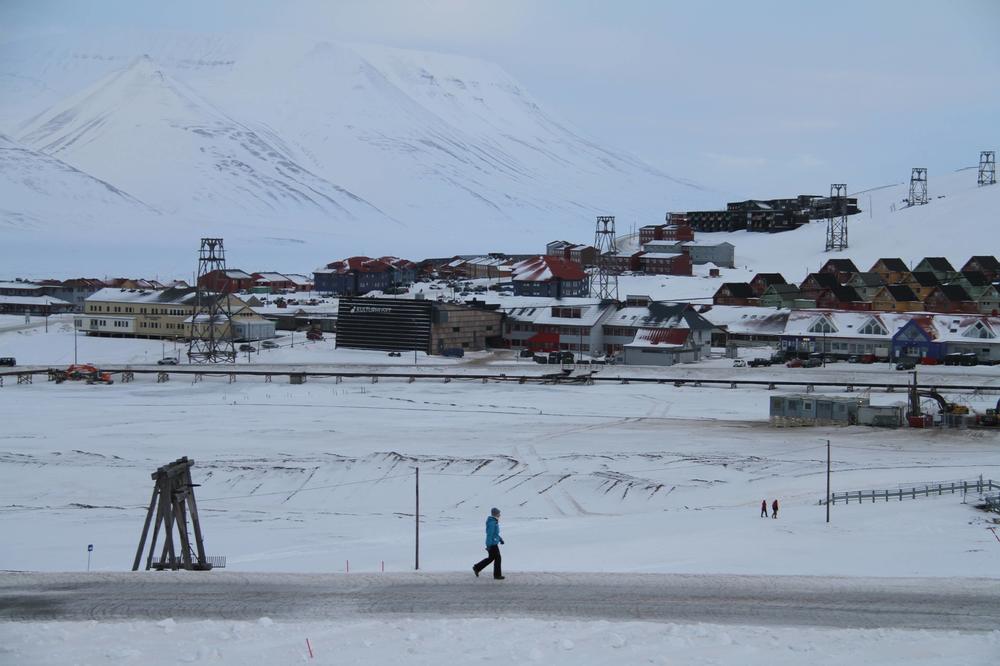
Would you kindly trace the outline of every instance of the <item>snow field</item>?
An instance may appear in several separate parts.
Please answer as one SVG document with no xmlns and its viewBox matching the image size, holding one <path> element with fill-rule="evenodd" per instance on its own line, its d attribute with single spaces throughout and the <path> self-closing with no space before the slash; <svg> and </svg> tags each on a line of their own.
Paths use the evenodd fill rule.
<svg viewBox="0 0 1000 666">
<path fill-rule="evenodd" d="M 379 664 L 403 661 L 408 664 L 531 663 L 580 666 L 614 663 L 676 665 L 743 664 L 751 666 L 864 664 L 951 664 L 959 654 L 963 664 L 989 664 L 1000 648 L 1000 631 L 978 634 L 879 629 L 857 630 L 620 622 L 554 621 L 538 619 L 386 619 L 331 622 L 276 622 L 264 616 L 255 622 L 204 621 L 179 623 L 169 618 L 156 622 L 0 623 L 0 660 L 11 663 L 46 665 L 81 664 L 140 664 L 154 666 L 183 663 L 244 664 L 250 663 Z M 306 638 L 314 654 L 310 659 Z"/>
<path fill-rule="evenodd" d="M 833 524 L 824 524 L 825 438 L 833 439 L 834 490 L 890 488 L 905 484 L 1000 476 L 1000 450 L 995 433 L 834 428 L 772 429 L 766 422 L 768 391 L 632 385 L 560 386 L 417 382 L 312 382 L 299 386 L 214 380 L 157 384 L 147 377 L 132 384 L 107 386 L 37 384 L 4 388 L 0 396 L 5 428 L 0 437 L 0 528 L 22 537 L 0 544 L 0 569 L 81 570 L 86 564 L 86 544 L 95 543 L 92 568 L 117 572 L 130 566 L 151 489 L 148 473 L 183 454 L 196 460 L 194 475 L 209 555 L 228 555 L 230 570 L 327 572 L 354 571 L 406 571 L 413 565 L 413 467 L 421 467 L 421 567 L 433 571 L 465 571 L 482 553 L 482 523 L 491 505 L 502 507 L 507 571 L 614 571 L 834 575 L 999 577 L 998 548 L 986 517 L 957 495 L 911 501 L 833 507 Z M 758 518 L 760 501 L 777 497 L 782 505 L 779 520 Z"/>
</svg>

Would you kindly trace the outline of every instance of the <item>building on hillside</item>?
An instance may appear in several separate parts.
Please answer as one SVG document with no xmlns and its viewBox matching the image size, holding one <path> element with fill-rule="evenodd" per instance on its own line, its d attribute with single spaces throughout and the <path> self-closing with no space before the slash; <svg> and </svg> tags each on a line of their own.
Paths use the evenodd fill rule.
<svg viewBox="0 0 1000 666">
<path fill-rule="evenodd" d="M 873 272 L 858 272 L 850 276 L 845 285 L 855 289 L 863 301 L 871 301 L 879 290 L 886 284 L 884 279 L 879 273 Z"/>
<path fill-rule="evenodd" d="M 908 281 L 910 277 L 910 272 L 906 264 L 899 258 L 879 258 L 868 271 L 879 274 L 882 277 L 885 284 L 895 284 L 904 283 Z"/>
<path fill-rule="evenodd" d="M 821 291 L 816 298 L 816 304 L 818 308 L 843 310 L 862 311 L 872 310 L 871 303 L 863 299 L 853 287 L 843 285 L 839 285 L 835 287 Z"/>
<path fill-rule="evenodd" d="M 198 286 L 211 292 L 218 293 L 235 293 L 251 290 L 255 284 L 253 276 L 241 270 L 235 269 L 218 269 L 198 277 Z M 153 291 L 154 287 L 139 287 L 133 288 L 149 290 Z"/>
<path fill-rule="evenodd" d="M 925 257 L 914 267 L 913 272 L 930 272 L 934 274 L 940 282 L 945 282 L 955 277 L 957 272 L 946 258 L 942 257 Z"/>
<path fill-rule="evenodd" d="M 428 354 L 440 354 L 452 349 L 467 351 L 481 351 L 490 346 L 503 346 L 502 338 L 504 314 L 495 309 L 444 303 L 420 299 L 354 298 L 339 298 L 337 318 L 337 347 L 391 351 L 421 351 Z"/>
<path fill-rule="evenodd" d="M 753 290 L 748 283 L 723 283 L 717 290 L 713 296 L 713 305 L 759 305 L 759 300 Z"/>
<path fill-rule="evenodd" d="M 922 302 L 927 299 L 934 288 L 938 286 L 941 282 L 934 273 L 927 271 L 915 271 L 910 274 L 910 281 L 906 283 L 917 295 Z"/>
<path fill-rule="evenodd" d="M 645 225 L 639 229 L 639 241 L 640 245 L 656 240 L 687 241 L 694 241 L 694 231 L 686 224 L 675 224 L 668 222 L 667 223 L 654 225 Z"/>
<path fill-rule="evenodd" d="M 596 264 L 598 255 L 598 250 L 591 245 L 576 244 L 561 240 L 551 242 L 546 245 L 546 256 L 550 256 L 560 258 L 577 263 L 583 266 L 591 266 Z"/>
<path fill-rule="evenodd" d="M 758 297 L 762 296 L 771 285 L 787 285 L 787 280 L 779 273 L 758 273 L 753 277 L 749 283 L 752 290 Z"/>
<path fill-rule="evenodd" d="M 735 268 L 735 247 L 729 242 L 711 243 L 703 243 L 699 241 L 685 241 L 655 240 L 643 244 L 642 249 L 647 252 L 656 253 L 674 253 L 683 252 L 690 256 L 692 264 L 697 265 L 712 263 L 719 267 Z"/>
<path fill-rule="evenodd" d="M 48 295 L 47 289 L 42 285 L 30 282 L 19 280 L 13 281 L 0 281 L 0 295 L 5 296 L 19 296 L 23 297 L 32 296 L 41 296 Z"/>
<path fill-rule="evenodd" d="M 618 309 L 614 303 L 603 303 L 593 300 L 573 298 L 515 307 L 507 309 L 504 336 L 507 346 L 516 349 L 527 349 L 538 352 L 569 351 L 597 356 L 605 354 L 602 323 Z"/>
<path fill-rule="evenodd" d="M 464 265 L 466 277 L 474 279 L 489 279 L 502 280 L 509 279 L 511 275 L 511 262 L 505 258 L 489 256 L 487 257 L 480 257 L 466 261 Z"/>
<path fill-rule="evenodd" d="M 172 339 L 189 339 L 191 335 L 191 320 L 197 307 L 197 289 L 133 290 L 127 289 L 105 288 L 94 294 L 85 301 L 84 314 L 79 319 L 79 329 L 87 334 L 96 336 L 165 338 Z M 250 329 L 264 338 L 274 337 L 274 322 L 265 322 L 239 297 L 231 293 L 225 296 L 228 300 L 236 327 L 233 334 L 240 336 Z M 219 335 L 229 335 L 223 323 Z"/>
<path fill-rule="evenodd" d="M 637 254 L 638 264 L 638 270 L 649 275 L 669 275 L 692 276 L 692 263 L 690 255 L 686 253 L 672 253 L 642 252 Z"/>
<path fill-rule="evenodd" d="M 830 290 L 842 285 L 838 280 L 836 275 L 831 273 L 810 273 L 803 281 L 800 285 L 800 293 L 806 298 L 817 300 L 820 295 L 823 291 Z"/>
<path fill-rule="evenodd" d="M 989 255 L 972 256 L 962 267 L 961 271 L 977 271 L 985 274 L 990 281 L 993 282 L 1000 280 L 1000 262 L 995 256 Z"/>
<path fill-rule="evenodd" d="M 924 301 L 925 309 L 930 312 L 951 313 L 964 313 L 971 314 L 979 312 L 979 305 L 962 286 L 954 284 L 943 284 L 935 287 Z"/>
<path fill-rule="evenodd" d="M 606 265 L 609 270 L 617 273 L 632 272 L 637 272 L 642 270 L 641 261 L 641 256 L 645 254 L 642 250 L 637 252 L 622 252 L 612 255 L 604 255 L 603 259 Z M 680 255 L 671 255 L 675 257 Z"/>
<path fill-rule="evenodd" d="M 992 286 L 992 284 L 985 274 L 979 271 L 962 271 L 957 274 L 954 279 L 949 282 L 949 284 L 956 284 L 964 288 L 975 301 L 983 291 Z"/>
<path fill-rule="evenodd" d="M 274 272 L 258 272 L 252 274 L 254 281 L 254 287 L 250 290 L 256 293 L 280 293 L 295 290 L 295 285 L 288 277 L 282 274 Z"/>
<path fill-rule="evenodd" d="M 688 211 L 685 219 L 695 231 L 735 231 L 745 229 L 749 231 L 774 233 L 794 229 L 807 223 L 813 219 L 823 219 L 828 218 L 831 208 L 842 209 L 849 215 L 857 214 L 860 210 L 857 205 L 857 199 L 852 197 L 832 198 L 813 195 L 802 195 L 792 198 L 764 200 L 751 200 L 728 203 L 725 211 Z"/>
<path fill-rule="evenodd" d="M 552 256 L 540 256 L 535 258 L 519 262 L 512 266 L 512 279 L 514 287 L 514 294 L 518 296 L 530 296 L 554 298 L 585 297 L 589 295 L 589 283 L 588 276 L 580 264 Z"/>
<path fill-rule="evenodd" d="M 404 288 L 411 284 L 416 271 L 415 264 L 403 271 L 384 261 L 364 256 L 355 256 L 344 260 L 332 262 L 314 271 L 314 280 L 315 290 L 321 293 L 333 294 L 343 296 L 359 296 L 375 291 L 386 291 Z"/>
<path fill-rule="evenodd" d="M 852 260 L 845 258 L 831 258 L 820 268 L 819 273 L 827 273 L 835 275 L 839 284 L 846 284 L 852 275 L 859 272 L 857 267 Z"/>
<path fill-rule="evenodd" d="M 885 285 L 872 296 L 872 311 L 900 312 L 918 311 L 923 309 L 923 302 L 909 286 L 900 284 Z"/>
<path fill-rule="evenodd" d="M 760 296 L 759 301 L 759 305 L 763 307 L 790 309 L 794 307 L 798 307 L 797 302 L 802 300 L 799 287 L 793 284 L 771 284 Z M 815 307 L 815 301 L 811 301 L 809 307 Z"/>
</svg>

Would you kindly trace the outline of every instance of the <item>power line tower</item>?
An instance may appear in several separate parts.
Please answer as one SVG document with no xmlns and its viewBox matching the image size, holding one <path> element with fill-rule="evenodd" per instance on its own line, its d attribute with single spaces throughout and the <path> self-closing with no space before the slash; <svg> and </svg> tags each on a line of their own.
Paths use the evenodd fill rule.
<svg viewBox="0 0 1000 666">
<path fill-rule="evenodd" d="M 927 173 L 927 168 L 912 168 L 908 202 L 908 206 L 923 205 L 928 203 Z"/>
<path fill-rule="evenodd" d="M 597 216 L 594 246 L 597 251 L 597 271 L 591 276 L 590 296 L 599 298 L 603 301 L 608 300 L 618 300 L 618 277 L 610 262 L 614 261 L 613 257 L 617 254 L 614 216 Z"/>
<path fill-rule="evenodd" d="M 217 276 L 225 276 L 226 266 L 223 238 L 202 238 L 198 264 L 196 305 L 192 320 L 188 356 L 191 363 L 235 363 L 236 357 L 232 314 L 227 286 L 228 281 L 223 278 L 221 282 L 213 280 L 217 286 L 221 284 L 223 288 L 216 291 L 210 290 L 210 283 L 202 278 L 218 271 Z"/>
<path fill-rule="evenodd" d="M 845 184 L 831 184 L 830 189 L 829 212 L 826 240 L 826 251 L 840 251 L 848 248 L 847 208 L 846 203 L 847 190 Z"/>
<path fill-rule="evenodd" d="M 978 175 L 978 184 L 979 186 L 996 184 L 995 161 L 995 151 L 981 151 L 980 156 Z"/>
</svg>

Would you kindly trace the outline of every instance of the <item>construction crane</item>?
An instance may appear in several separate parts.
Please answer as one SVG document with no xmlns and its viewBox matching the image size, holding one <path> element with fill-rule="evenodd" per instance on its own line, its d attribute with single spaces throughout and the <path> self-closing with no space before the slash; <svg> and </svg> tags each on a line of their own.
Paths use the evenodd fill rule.
<svg viewBox="0 0 1000 666">
<path fill-rule="evenodd" d="M 911 427 L 927 427 L 929 423 L 921 408 L 921 398 L 929 398 L 938 403 L 940 415 L 969 415 L 969 408 L 964 405 L 947 401 L 940 393 L 932 389 L 920 389 L 917 384 L 916 372 L 912 383 L 909 388 L 909 408 L 907 414 L 907 419 Z"/>
</svg>

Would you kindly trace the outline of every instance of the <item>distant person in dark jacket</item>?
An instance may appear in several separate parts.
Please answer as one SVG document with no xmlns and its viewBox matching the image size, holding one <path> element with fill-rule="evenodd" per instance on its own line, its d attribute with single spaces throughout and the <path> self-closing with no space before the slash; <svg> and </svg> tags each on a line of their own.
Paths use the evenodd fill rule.
<svg viewBox="0 0 1000 666">
<path fill-rule="evenodd" d="M 779 504 L 777 499 L 774 499 L 772 503 L 772 518 L 775 519 L 778 517 Z"/>
<path fill-rule="evenodd" d="M 492 562 L 493 564 L 493 575 L 494 579 L 501 580 L 505 578 L 502 574 L 501 565 L 501 557 L 499 545 L 504 544 L 504 540 L 500 536 L 499 526 L 500 510 L 495 507 L 491 509 L 491 514 L 486 521 L 486 538 L 485 543 L 488 557 L 475 564 L 473 570 L 476 576 Z"/>
<path fill-rule="evenodd" d="M 768 517 L 768 512 L 766 499 L 763 499 L 761 505 L 761 512 L 760 516 L 763 517 Z"/>
</svg>

